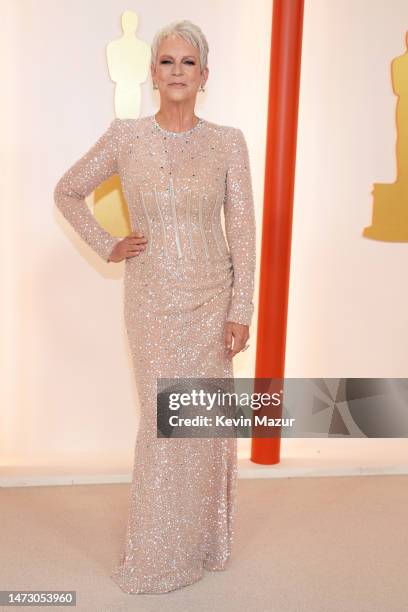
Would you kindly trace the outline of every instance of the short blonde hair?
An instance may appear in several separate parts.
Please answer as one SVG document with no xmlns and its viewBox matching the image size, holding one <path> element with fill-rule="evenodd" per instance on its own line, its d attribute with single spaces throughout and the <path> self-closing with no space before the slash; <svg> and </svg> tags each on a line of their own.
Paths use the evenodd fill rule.
<svg viewBox="0 0 408 612">
<path fill-rule="evenodd" d="M 179 36 L 197 48 L 199 52 L 201 71 L 207 66 L 209 49 L 207 40 L 201 29 L 190 21 L 188 20 L 183 20 L 179 21 L 175 21 L 162 28 L 155 34 L 151 47 L 151 62 L 154 66 L 156 62 L 158 49 L 162 41 L 170 35 L 175 35 Z"/>
</svg>

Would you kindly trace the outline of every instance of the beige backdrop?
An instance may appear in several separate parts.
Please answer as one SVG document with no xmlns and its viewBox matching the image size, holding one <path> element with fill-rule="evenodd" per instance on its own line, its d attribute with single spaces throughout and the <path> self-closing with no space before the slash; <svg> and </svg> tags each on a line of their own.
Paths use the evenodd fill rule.
<svg viewBox="0 0 408 612">
<path fill-rule="evenodd" d="M 6 174 L 3 184 L 0 256 L 2 283 L 1 338 L 2 378 L 1 462 L 5 475 L 13 473 L 10 466 L 54 466 L 57 477 L 65 469 L 77 479 L 84 473 L 119 475 L 130 471 L 136 428 L 137 402 L 122 316 L 122 266 L 105 266 L 68 228 L 54 208 L 52 193 L 59 176 L 95 142 L 113 118 L 113 89 L 105 62 L 105 44 L 120 35 L 120 14 L 130 7 L 139 13 L 138 36 L 150 42 L 156 29 L 175 19 L 188 18 L 200 25 L 210 41 L 209 76 L 205 94 L 198 97 L 197 113 L 210 120 L 242 128 L 249 143 L 260 240 L 263 185 L 271 13 L 270 0 L 219 0 L 142 3 L 136 7 L 117 0 L 97 1 L 2 1 L 2 68 L 8 96 L 1 96 L 1 162 Z M 386 1 L 344 0 L 339 3 L 322 0 L 305 1 L 305 13 L 287 351 L 287 376 L 381 376 L 406 377 L 408 333 L 406 323 L 408 245 L 380 243 L 361 238 L 361 230 L 371 221 L 371 183 L 394 180 L 395 164 L 394 99 L 390 85 L 389 61 L 404 50 L 404 28 L 408 23 L 408 7 L 404 0 L 393 0 L 392 11 Z M 283 444 L 283 456 L 303 457 L 317 452 L 323 442 L 301 440 Z M 251 331 L 251 349 L 235 359 L 236 375 L 253 375 L 256 316 Z M 142 115 L 153 114 L 159 104 L 149 78 L 143 89 Z M 378 441 L 355 441 L 349 461 L 361 462 L 362 451 Z M 240 443 L 241 456 L 248 453 L 248 442 Z"/>
</svg>

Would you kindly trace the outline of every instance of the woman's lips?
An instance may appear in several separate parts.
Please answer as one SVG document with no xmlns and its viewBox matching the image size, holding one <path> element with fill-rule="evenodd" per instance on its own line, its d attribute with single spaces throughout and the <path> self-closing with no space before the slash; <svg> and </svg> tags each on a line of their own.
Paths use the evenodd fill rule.
<svg viewBox="0 0 408 612">
<path fill-rule="evenodd" d="M 169 86 L 176 87 L 184 87 L 185 85 L 186 84 L 178 83 L 170 83 Z"/>
</svg>

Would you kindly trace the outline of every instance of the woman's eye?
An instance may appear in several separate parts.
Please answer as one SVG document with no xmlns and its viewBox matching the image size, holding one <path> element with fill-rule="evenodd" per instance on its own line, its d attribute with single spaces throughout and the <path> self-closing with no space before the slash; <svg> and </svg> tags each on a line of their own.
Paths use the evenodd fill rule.
<svg viewBox="0 0 408 612">
<path fill-rule="evenodd" d="M 169 59 L 165 60 L 161 60 L 160 63 L 162 64 L 171 63 L 171 60 L 167 60 Z M 184 62 L 192 65 L 195 65 L 195 62 L 192 60 L 187 60 Z"/>
</svg>

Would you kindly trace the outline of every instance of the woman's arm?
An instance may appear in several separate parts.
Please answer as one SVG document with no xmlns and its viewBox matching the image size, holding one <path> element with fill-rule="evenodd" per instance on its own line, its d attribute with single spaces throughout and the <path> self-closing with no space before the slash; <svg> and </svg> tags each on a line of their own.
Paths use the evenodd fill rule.
<svg viewBox="0 0 408 612">
<path fill-rule="evenodd" d="M 227 238 L 232 260 L 234 274 L 233 295 L 227 315 L 227 321 L 250 325 L 252 319 L 254 308 L 253 300 L 256 262 L 256 235 L 255 216 L 249 158 L 247 145 L 242 131 L 237 128 L 229 128 L 229 134 L 227 145 L 228 149 L 229 161 L 226 179 L 226 197 L 224 205 L 225 226 Z"/>
<path fill-rule="evenodd" d="M 117 119 L 113 119 L 110 125 L 89 151 L 74 164 L 59 180 L 54 191 L 54 202 L 63 215 L 87 244 L 107 262 L 112 249 L 120 239 L 114 237 L 98 223 L 86 204 L 85 199 L 97 186 L 112 175 L 117 173 L 118 169 L 117 165 L 119 142 L 119 136 L 117 126 Z"/>
</svg>

